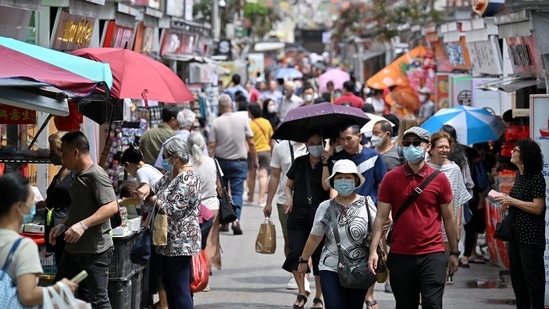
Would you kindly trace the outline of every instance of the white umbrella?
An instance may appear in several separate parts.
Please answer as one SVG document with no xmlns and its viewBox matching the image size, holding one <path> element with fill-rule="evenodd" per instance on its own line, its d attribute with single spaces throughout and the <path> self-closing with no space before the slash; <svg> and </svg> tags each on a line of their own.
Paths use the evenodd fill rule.
<svg viewBox="0 0 549 309">
<path fill-rule="evenodd" d="M 393 128 L 395 125 L 395 124 L 385 118 L 384 117 L 369 113 L 365 113 L 370 119 L 361 129 L 360 131 L 361 133 L 370 132 L 372 131 L 374 126 L 378 121 L 383 120 L 388 121 L 391 125 Z"/>
</svg>

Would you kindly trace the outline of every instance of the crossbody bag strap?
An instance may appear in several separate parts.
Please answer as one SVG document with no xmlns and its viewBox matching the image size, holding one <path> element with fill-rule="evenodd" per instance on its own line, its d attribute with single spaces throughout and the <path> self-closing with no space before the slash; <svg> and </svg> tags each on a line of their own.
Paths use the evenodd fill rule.
<svg viewBox="0 0 549 309">
<path fill-rule="evenodd" d="M 293 147 L 291 143 L 292 142 L 288 140 L 288 142 L 291 158 L 291 163 L 295 162 L 294 161 L 294 152 Z"/>
<path fill-rule="evenodd" d="M 5 262 L 2 268 L 3 273 L 1 275 L 0 280 L 4 278 L 2 277 L 7 273 L 9 266 L 18 247 L 22 239 L 22 237 L 20 237 L 14 242 L 8 254 Z"/>
<path fill-rule="evenodd" d="M 216 168 L 217 176 L 222 186 L 222 199 L 226 201 L 227 200 L 229 200 L 227 189 L 223 180 L 220 172 L 220 168 L 218 164 L 218 162 L 214 157 L 214 161 Z"/>
<path fill-rule="evenodd" d="M 310 180 L 310 164 L 309 160 L 307 160 L 305 168 L 306 170 L 306 181 L 307 197 L 307 201 L 310 207 L 311 205 L 312 207 L 312 197 Z"/>
<path fill-rule="evenodd" d="M 337 223 L 337 216 L 335 208 L 336 206 L 335 198 L 331 200 L 330 201 L 331 217 L 332 221 L 332 225 L 334 236 L 338 250 L 341 247 L 339 233 Z"/>
<path fill-rule="evenodd" d="M 416 187 L 412 193 L 403 204 L 402 206 L 393 218 L 393 226 L 403 213 L 422 192 L 425 187 L 441 172 L 437 170 L 436 170 L 428 176 L 420 185 L 421 186 Z"/>
<path fill-rule="evenodd" d="M 254 122 L 259 129 L 260 129 L 266 140 L 268 140 L 267 135 L 264 130 L 258 122 L 254 119 L 251 121 Z"/>
</svg>

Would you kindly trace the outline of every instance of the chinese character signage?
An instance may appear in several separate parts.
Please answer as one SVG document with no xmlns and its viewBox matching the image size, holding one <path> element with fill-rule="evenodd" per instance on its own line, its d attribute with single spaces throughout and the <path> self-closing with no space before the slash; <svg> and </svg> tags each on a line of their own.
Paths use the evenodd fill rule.
<svg viewBox="0 0 549 309">
<path fill-rule="evenodd" d="M 36 124 L 36 111 L 30 110 L 8 105 L 0 105 L 0 124 Z"/>
<path fill-rule="evenodd" d="M 134 29 L 132 28 L 121 26 L 116 24 L 115 21 L 109 21 L 106 32 L 103 42 L 103 47 L 123 48 L 127 48 L 132 46 L 132 42 L 134 31 Z"/>
<path fill-rule="evenodd" d="M 82 16 L 73 14 L 63 11 L 62 10 L 57 20 L 56 28 L 52 37 L 52 49 L 66 51 L 89 47 L 95 22 L 95 18 Z"/>
</svg>

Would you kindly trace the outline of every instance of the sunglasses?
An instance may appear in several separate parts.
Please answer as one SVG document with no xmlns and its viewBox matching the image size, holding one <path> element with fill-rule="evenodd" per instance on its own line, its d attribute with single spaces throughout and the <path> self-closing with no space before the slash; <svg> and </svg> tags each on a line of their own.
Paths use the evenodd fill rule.
<svg viewBox="0 0 549 309">
<path fill-rule="evenodd" d="M 425 141 L 418 139 L 416 139 L 412 141 L 408 140 L 403 140 L 402 143 L 403 146 L 406 147 L 410 146 L 410 144 L 411 144 L 416 147 L 421 145 L 421 144 L 425 142 Z"/>
</svg>

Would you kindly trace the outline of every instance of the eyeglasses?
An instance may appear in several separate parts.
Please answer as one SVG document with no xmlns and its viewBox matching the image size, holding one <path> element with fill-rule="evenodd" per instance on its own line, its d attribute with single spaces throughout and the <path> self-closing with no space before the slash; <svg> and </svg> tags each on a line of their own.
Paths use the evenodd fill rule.
<svg viewBox="0 0 549 309">
<path fill-rule="evenodd" d="M 514 152 L 520 152 L 520 149 L 516 147 L 514 147 L 511 152 L 513 153 Z"/>
<path fill-rule="evenodd" d="M 416 139 L 412 141 L 408 140 L 403 140 L 402 143 L 403 146 L 406 147 L 410 146 L 410 144 L 411 144 L 416 147 L 421 145 L 421 144 L 425 142 L 425 141 L 418 139 Z"/>
</svg>

